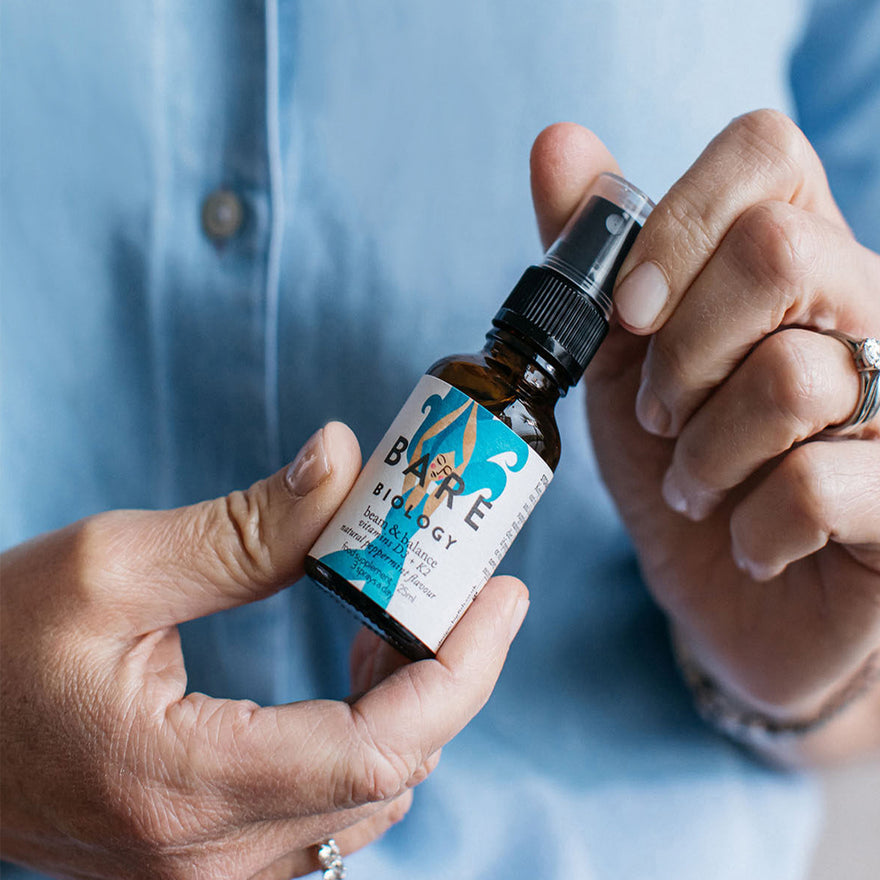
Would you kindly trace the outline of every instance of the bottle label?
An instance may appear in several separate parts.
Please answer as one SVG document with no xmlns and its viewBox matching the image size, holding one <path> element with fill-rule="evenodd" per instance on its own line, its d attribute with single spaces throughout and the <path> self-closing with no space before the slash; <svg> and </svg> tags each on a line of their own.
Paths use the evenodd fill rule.
<svg viewBox="0 0 880 880">
<path fill-rule="evenodd" d="M 422 378 L 364 468 L 341 507 L 309 553 L 360 590 L 435 652 L 491 575 L 552 478 L 552 471 L 539 455 L 499 419 L 455 387 L 428 374 Z"/>
</svg>

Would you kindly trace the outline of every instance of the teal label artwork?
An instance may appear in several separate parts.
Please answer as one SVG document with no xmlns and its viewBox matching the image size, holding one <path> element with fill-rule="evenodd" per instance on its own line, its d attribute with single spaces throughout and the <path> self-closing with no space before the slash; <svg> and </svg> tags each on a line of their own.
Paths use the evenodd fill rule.
<svg viewBox="0 0 880 880">
<path fill-rule="evenodd" d="M 310 552 L 379 605 L 435 651 L 491 575 L 552 477 L 552 471 L 534 450 L 493 415 L 462 392 L 433 376 L 423 377 L 371 457 L 343 505 Z"/>
</svg>

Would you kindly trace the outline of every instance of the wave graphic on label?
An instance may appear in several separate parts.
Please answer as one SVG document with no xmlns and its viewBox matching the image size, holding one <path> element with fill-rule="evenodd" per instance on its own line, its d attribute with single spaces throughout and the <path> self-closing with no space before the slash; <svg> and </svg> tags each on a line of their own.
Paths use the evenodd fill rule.
<svg viewBox="0 0 880 880">
<path fill-rule="evenodd" d="M 397 590 L 407 563 L 425 557 L 437 564 L 417 538 L 423 531 L 448 552 L 457 541 L 448 527 L 453 516 L 464 530 L 479 531 L 480 522 L 501 498 L 507 485 L 508 474 L 521 471 L 529 459 L 529 447 L 497 418 L 457 389 L 448 385 L 446 394 L 431 393 L 420 407 L 424 417 L 409 440 L 403 433 L 393 440 L 382 461 L 384 481 L 376 502 L 385 515 L 376 517 L 382 530 L 362 548 L 350 547 L 323 555 L 321 561 L 363 590 L 364 594 L 385 609 Z M 431 525 L 439 509 L 444 525 Z"/>
</svg>

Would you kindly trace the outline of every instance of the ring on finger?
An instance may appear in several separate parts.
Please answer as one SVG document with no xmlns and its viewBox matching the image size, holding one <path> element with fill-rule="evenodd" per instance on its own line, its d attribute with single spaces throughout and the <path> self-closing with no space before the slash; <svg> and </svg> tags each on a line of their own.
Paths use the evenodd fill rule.
<svg viewBox="0 0 880 880">
<path fill-rule="evenodd" d="M 828 427 L 825 433 L 836 434 L 870 421 L 880 410 L 880 341 L 877 337 L 855 338 L 836 330 L 822 332 L 837 339 L 846 345 L 852 356 L 860 381 L 860 392 L 858 401 L 852 413 L 845 421 Z"/>
<path fill-rule="evenodd" d="M 317 857 L 323 871 L 323 880 L 343 880 L 346 876 L 346 870 L 339 847 L 333 837 L 316 845 L 317 853 Z"/>
</svg>

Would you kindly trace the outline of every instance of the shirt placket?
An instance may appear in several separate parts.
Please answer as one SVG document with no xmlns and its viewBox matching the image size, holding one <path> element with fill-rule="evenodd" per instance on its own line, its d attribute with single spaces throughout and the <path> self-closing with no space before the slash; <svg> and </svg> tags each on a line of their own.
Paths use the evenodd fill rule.
<svg viewBox="0 0 880 880">
<path fill-rule="evenodd" d="M 274 385 L 274 307 L 278 261 L 273 177 L 277 170 L 267 109 L 273 102 L 268 14 L 262 3 L 215 4 L 158 4 L 155 36 L 156 142 L 154 169 L 157 194 L 153 223 L 151 279 L 157 394 L 160 424 L 162 504 L 190 502 L 249 483 L 277 464 L 277 406 Z"/>
</svg>

